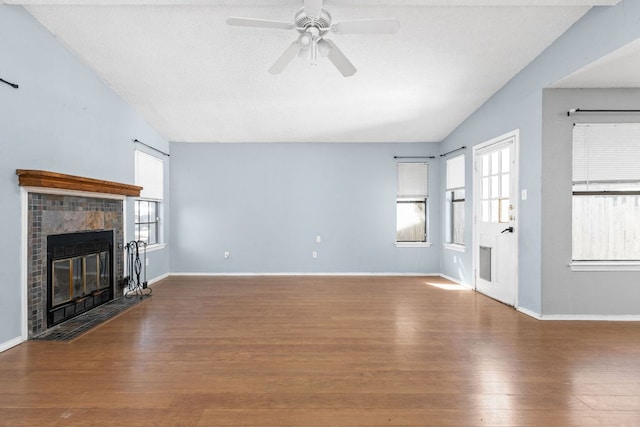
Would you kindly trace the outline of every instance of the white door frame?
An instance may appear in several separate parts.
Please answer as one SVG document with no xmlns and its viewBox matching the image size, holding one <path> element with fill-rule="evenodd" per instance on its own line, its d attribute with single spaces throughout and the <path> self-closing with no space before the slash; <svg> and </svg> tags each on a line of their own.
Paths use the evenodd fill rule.
<svg viewBox="0 0 640 427">
<path fill-rule="evenodd" d="M 476 166 L 478 158 L 478 152 L 488 147 L 505 141 L 513 138 L 514 144 L 514 162 L 516 174 L 514 178 L 515 183 L 513 203 L 515 208 L 514 229 L 515 246 L 514 297 L 514 308 L 519 307 L 519 244 L 519 218 L 520 214 L 519 205 L 519 176 L 520 172 L 519 161 L 519 128 L 472 147 L 472 184 L 473 188 L 472 225 L 472 269 L 473 275 L 472 284 L 472 288 L 477 291 L 477 277 L 476 270 L 480 267 L 476 264 L 479 256 L 477 217 L 478 204 L 480 200 L 480 187 L 481 183 L 477 182 L 476 171 Z"/>
</svg>

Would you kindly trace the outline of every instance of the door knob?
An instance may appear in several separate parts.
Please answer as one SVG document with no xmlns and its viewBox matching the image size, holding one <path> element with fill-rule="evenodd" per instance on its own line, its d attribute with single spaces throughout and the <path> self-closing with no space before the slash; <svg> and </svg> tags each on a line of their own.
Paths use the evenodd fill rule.
<svg viewBox="0 0 640 427">
<path fill-rule="evenodd" d="M 512 233 L 514 232 L 514 228 L 515 227 L 511 226 L 501 231 L 501 234 L 507 232 Z"/>
</svg>

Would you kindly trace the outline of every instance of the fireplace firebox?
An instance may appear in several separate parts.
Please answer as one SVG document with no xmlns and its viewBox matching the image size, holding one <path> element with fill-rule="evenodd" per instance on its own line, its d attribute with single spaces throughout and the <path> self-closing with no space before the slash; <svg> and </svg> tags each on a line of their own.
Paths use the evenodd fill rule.
<svg viewBox="0 0 640 427">
<path fill-rule="evenodd" d="M 109 301 L 114 298 L 114 255 L 113 251 L 114 235 L 112 230 L 104 231 L 82 232 L 47 236 L 47 326 L 51 327 Z"/>
</svg>

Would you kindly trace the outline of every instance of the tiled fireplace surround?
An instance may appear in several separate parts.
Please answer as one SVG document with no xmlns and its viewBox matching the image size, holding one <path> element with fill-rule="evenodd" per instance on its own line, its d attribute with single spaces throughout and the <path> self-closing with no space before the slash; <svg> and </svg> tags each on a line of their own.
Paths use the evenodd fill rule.
<svg viewBox="0 0 640 427">
<path fill-rule="evenodd" d="M 47 330 L 47 235 L 89 231 L 114 230 L 114 284 L 122 283 L 124 267 L 124 259 L 122 252 L 124 239 L 123 232 L 123 206 L 124 200 L 105 198 L 99 196 L 93 197 L 71 195 L 28 192 L 27 288 L 28 332 L 29 339 Z M 119 295 L 119 286 L 115 285 L 114 294 Z"/>
</svg>

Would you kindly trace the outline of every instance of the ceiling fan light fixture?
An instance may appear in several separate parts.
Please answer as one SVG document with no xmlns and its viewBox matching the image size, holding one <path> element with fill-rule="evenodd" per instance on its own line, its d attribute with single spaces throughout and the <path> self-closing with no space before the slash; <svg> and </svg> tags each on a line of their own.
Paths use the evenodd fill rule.
<svg viewBox="0 0 640 427">
<path fill-rule="evenodd" d="M 300 36 L 299 40 L 302 45 L 305 46 L 305 47 L 310 45 L 313 39 L 312 37 L 313 36 L 308 33 L 305 33 Z"/>
<path fill-rule="evenodd" d="M 304 0 L 304 7 L 295 14 L 293 25 L 285 22 L 246 18 L 231 17 L 227 21 L 228 25 L 282 29 L 295 29 L 299 34 L 297 38 L 278 59 L 269 71 L 273 74 L 280 74 L 291 60 L 297 56 L 308 55 L 312 65 L 316 65 L 318 56 L 327 57 L 344 77 L 352 76 L 357 70 L 345 55 L 332 41 L 324 38 L 328 32 L 351 34 L 391 34 L 397 32 L 401 23 L 396 19 L 389 18 L 377 19 L 364 19 L 332 23 L 332 18 L 329 12 L 322 8 L 324 0 Z"/>
</svg>

